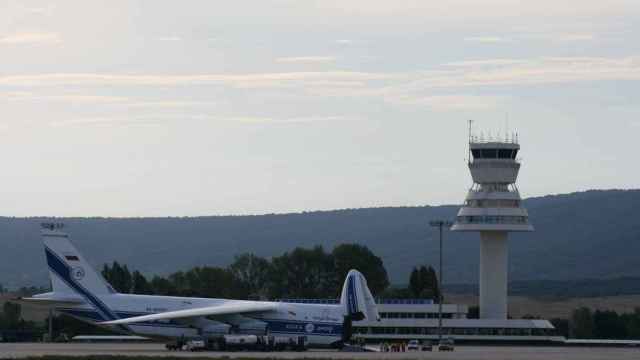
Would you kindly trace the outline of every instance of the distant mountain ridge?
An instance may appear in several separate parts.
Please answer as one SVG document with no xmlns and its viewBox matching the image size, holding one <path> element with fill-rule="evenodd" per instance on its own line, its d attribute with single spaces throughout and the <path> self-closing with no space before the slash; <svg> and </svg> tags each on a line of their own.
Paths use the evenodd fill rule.
<svg viewBox="0 0 640 360">
<path fill-rule="evenodd" d="M 366 245 L 382 258 L 393 283 L 405 283 L 412 267 L 419 264 L 437 264 L 437 241 L 435 231 L 428 226 L 429 220 L 454 218 L 459 206 L 438 206 L 352 209 L 275 215 L 150 218 L 59 218 L 54 220 L 64 222 L 75 243 L 95 266 L 116 260 L 148 274 L 164 274 L 198 265 L 228 265 L 236 254 L 251 252 L 261 256 L 279 255 L 297 246 L 308 247 L 320 245 L 330 249 L 338 243 L 352 242 Z M 536 232 L 524 234 L 512 234 L 510 239 L 510 280 L 566 280 L 610 278 L 640 275 L 640 190 L 597 190 L 563 195 L 552 195 L 524 200 Z M 0 252 L 0 282 L 6 286 L 38 285 L 47 284 L 46 266 L 39 234 L 39 225 L 45 218 L 5 218 L 0 218 L 1 247 Z M 445 250 L 445 283 L 476 283 L 478 274 L 478 234 L 446 233 Z"/>
</svg>

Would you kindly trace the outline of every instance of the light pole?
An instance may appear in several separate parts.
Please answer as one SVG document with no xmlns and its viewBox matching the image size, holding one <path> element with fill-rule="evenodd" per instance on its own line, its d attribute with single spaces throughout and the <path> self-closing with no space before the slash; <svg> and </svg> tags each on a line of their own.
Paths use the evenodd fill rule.
<svg viewBox="0 0 640 360">
<path fill-rule="evenodd" d="M 439 292 L 438 297 L 439 310 L 438 321 L 438 334 L 439 344 L 443 343 L 442 342 L 442 318 L 443 286 L 443 227 L 450 228 L 453 224 L 451 221 L 438 220 L 434 221 L 430 221 L 430 226 L 439 228 L 439 264 L 438 287 Z"/>
</svg>

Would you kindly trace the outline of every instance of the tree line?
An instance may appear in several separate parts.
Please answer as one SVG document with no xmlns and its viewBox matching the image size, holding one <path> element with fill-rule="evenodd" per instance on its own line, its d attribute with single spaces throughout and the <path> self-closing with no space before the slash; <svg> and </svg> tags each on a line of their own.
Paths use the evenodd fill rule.
<svg viewBox="0 0 640 360">
<path fill-rule="evenodd" d="M 120 293 L 150 294 L 176 296 L 266 300 L 289 298 L 314 298 L 318 299 L 337 298 L 349 270 L 356 269 L 363 273 L 374 296 L 401 298 L 421 297 L 437 299 L 440 293 L 436 275 L 432 267 L 423 266 L 413 269 L 409 281 L 409 287 L 390 288 L 388 275 L 381 258 L 377 256 L 365 246 L 354 244 L 343 244 L 336 246 L 331 252 L 327 252 L 319 245 L 310 249 L 300 248 L 269 259 L 248 253 L 237 256 L 228 267 L 212 267 L 208 266 L 196 267 L 187 271 L 176 272 L 165 277 L 156 275 L 148 278 L 136 270 L 132 271 L 126 266 L 115 262 L 103 265 L 102 276 Z"/>
<path fill-rule="evenodd" d="M 592 310 L 584 306 L 573 311 L 569 323 L 569 335 L 574 338 L 593 339 L 640 339 L 640 308 L 635 308 L 634 312 L 619 314 L 617 312 L 609 310 Z"/>
</svg>

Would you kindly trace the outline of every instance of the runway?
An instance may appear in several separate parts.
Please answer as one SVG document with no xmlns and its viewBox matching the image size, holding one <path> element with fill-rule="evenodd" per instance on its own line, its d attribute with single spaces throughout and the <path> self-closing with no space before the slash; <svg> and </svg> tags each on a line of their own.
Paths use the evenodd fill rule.
<svg viewBox="0 0 640 360">
<path fill-rule="evenodd" d="M 60 344 L 38 343 L 0 343 L 0 359 L 18 359 L 36 356 L 52 355 L 61 356 L 114 355 L 140 357 L 193 357 L 219 359 L 225 358 L 280 359 L 423 359 L 488 360 L 605 360 L 614 359 L 619 360 L 640 358 L 640 348 L 599 348 L 577 347 L 535 347 L 531 346 L 513 347 L 477 346 L 458 346 L 454 352 L 445 353 L 419 352 L 393 353 L 350 353 L 327 350 L 323 350 L 300 352 L 274 352 L 268 353 L 252 352 L 170 352 L 165 350 L 163 344 L 83 343 L 64 343 Z"/>
</svg>

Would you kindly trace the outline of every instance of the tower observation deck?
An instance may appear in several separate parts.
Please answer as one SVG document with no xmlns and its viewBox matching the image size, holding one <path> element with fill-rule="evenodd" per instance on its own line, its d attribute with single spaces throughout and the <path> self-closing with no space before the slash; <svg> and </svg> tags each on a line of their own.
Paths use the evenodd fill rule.
<svg viewBox="0 0 640 360">
<path fill-rule="evenodd" d="M 467 231 L 480 232 L 480 319 L 507 319 L 507 310 L 508 233 L 534 231 L 533 227 L 529 222 L 527 210 L 522 206 L 519 191 L 515 184 L 521 165 L 517 158 L 520 146 L 516 138 L 485 141 L 471 135 L 469 143 L 470 152 L 468 165 L 474 183 L 468 193 L 464 204 L 458 213 L 451 231 Z"/>
</svg>

